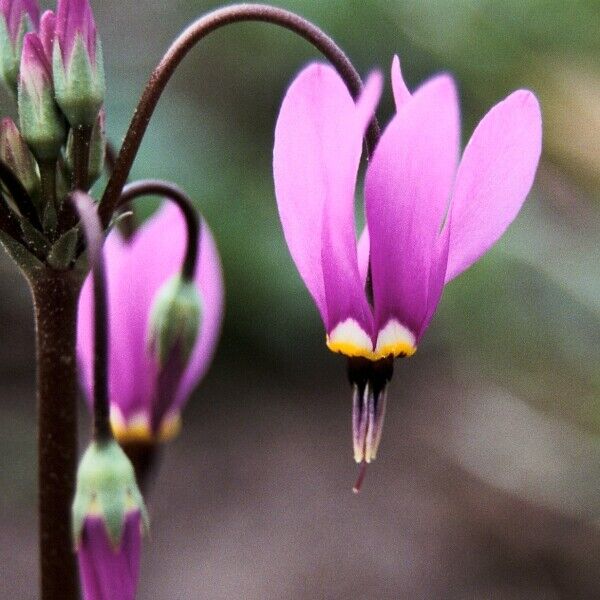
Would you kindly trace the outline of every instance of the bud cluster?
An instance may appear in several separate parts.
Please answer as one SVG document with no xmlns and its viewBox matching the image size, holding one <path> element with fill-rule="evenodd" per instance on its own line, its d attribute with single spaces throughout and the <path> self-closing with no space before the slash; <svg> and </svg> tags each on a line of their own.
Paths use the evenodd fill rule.
<svg viewBox="0 0 600 600">
<path fill-rule="evenodd" d="M 102 50 L 89 0 L 58 0 L 56 13 L 49 10 L 41 15 L 37 0 L 0 0 L 0 77 L 17 99 L 18 125 L 9 119 L 4 119 L 0 127 L 0 158 L 20 182 L 37 214 L 37 223 L 22 223 L 22 243 L 31 251 L 35 245 L 37 259 L 42 258 L 55 268 L 68 267 L 74 257 L 73 250 L 56 260 L 56 254 L 74 246 L 70 241 L 61 239 L 74 224 L 71 209 L 65 201 L 66 195 L 75 188 L 87 190 L 101 174 L 104 167 L 106 143 L 104 130 L 105 116 L 103 107 L 105 88 Z M 25 218 L 18 199 L 11 196 L 11 191 L 3 184 L 3 194 L 18 220 Z M 60 242 L 59 249 L 53 247 Z"/>
</svg>

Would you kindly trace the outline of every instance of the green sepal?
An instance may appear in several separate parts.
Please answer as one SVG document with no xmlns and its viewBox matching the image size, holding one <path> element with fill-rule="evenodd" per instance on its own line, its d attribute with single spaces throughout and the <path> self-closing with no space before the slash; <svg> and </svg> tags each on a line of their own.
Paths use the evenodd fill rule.
<svg viewBox="0 0 600 600">
<path fill-rule="evenodd" d="M 63 270 L 69 267 L 76 257 L 77 243 L 79 239 L 79 226 L 76 226 L 66 232 L 53 244 L 47 257 L 48 264 L 55 269 L 59 270 Z"/>
<path fill-rule="evenodd" d="M 165 283 L 155 295 L 149 317 L 149 338 L 150 347 L 158 361 L 159 365 L 164 366 L 170 358 L 173 351 L 180 352 L 180 358 L 184 363 L 188 361 L 197 339 L 201 325 L 202 309 L 202 304 L 200 295 L 194 281 L 185 281 L 178 273 Z"/>
<path fill-rule="evenodd" d="M 139 510 L 145 528 L 148 529 L 148 515 L 143 499 L 136 482 L 134 470 L 130 461 L 116 441 L 110 440 L 101 442 L 92 441 L 82 458 L 78 467 L 76 493 L 72 508 L 72 530 L 75 546 L 79 544 L 86 517 L 101 517 L 104 521 L 108 535 L 114 547 L 119 548 L 127 514 L 135 510 Z"/>
<path fill-rule="evenodd" d="M 27 219 L 21 218 L 19 222 L 21 229 L 26 240 L 31 249 L 35 251 L 39 255 L 46 255 L 50 249 L 50 243 L 46 236 L 33 226 Z"/>
<path fill-rule="evenodd" d="M 96 63 L 93 67 L 81 34 L 77 34 L 67 72 L 64 65 L 58 40 L 55 40 L 53 51 L 53 75 L 56 100 L 72 127 L 93 127 L 104 100 L 106 90 L 102 49 L 101 43 L 98 38 L 96 45 Z"/>
<path fill-rule="evenodd" d="M 14 239 L 8 234 L 0 230 L 0 242 L 6 251 L 19 267 L 28 277 L 32 277 L 37 272 L 42 271 L 45 267 L 43 263 L 39 260 L 26 248 L 20 243 Z"/>
</svg>

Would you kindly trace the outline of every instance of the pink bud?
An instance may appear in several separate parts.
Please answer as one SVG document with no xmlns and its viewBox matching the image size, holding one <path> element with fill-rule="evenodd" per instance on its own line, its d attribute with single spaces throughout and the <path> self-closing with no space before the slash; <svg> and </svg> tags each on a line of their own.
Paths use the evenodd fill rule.
<svg viewBox="0 0 600 600">
<path fill-rule="evenodd" d="M 138 583 L 141 549 L 141 516 L 139 510 L 128 514 L 125 520 L 122 537 L 116 548 L 110 540 L 104 520 L 99 516 L 88 516 L 84 523 L 80 542 L 77 549 L 79 568 L 84 600 L 134 600 Z"/>
<path fill-rule="evenodd" d="M 77 38 L 80 35 L 89 58 L 92 66 L 96 64 L 96 47 L 97 43 L 96 26 L 92 10 L 88 0 L 59 0 L 57 5 L 56 26 L 56 37 L 59 43 L 65 70 L 68 70 Z"/>
<path fill-rule="evenodd" d="M 29 18 L 33 29 L 37 29 L 39 24 L 39 8 L 36 0 L 0 0 L 0 13 L 4 16 L 11 41 L 14 47 L 17 43 L 22 20 L 24 15 Z"/>
<path fill-rule="evenodd" d="M 56 29 L 56 15 L 51 11 L 49 10 L 44 12 L 40 20 L 39 35 L 43 45 L 45 53 L 51 65 L 52 61 L 53 47 Z"/>
</svg>

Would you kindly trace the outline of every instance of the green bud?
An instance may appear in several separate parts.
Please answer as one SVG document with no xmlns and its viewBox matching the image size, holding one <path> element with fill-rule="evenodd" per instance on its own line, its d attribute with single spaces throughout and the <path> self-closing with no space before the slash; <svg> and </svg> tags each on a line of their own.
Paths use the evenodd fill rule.
<svg viewBox="0 0 600 600">
<path fill-rule="evenodd" d="M 134 510 L 140 510 L 144 524 L 148 528 L 148 517 L 143 499 L 136 482 L 134 470 L 130 461 L 116 441 L 112 440 L 103 442 L 92 442 L 81 459 L 77 474 L 77 487 L 72 509 L 73 533 L 75 544 L 79 543 L 86 516 L 101 516 L 106 524 L 107 533 L 116 548 L 121 541 L 126 515 Z"/>
<path fill-rule="evenodd" d="M 12 5 L 10 1 L 8 4 L 4 4 L 2 14 L 0 14 L 0 76 L 11 91 L 16 94 L 17 90 L 22 49 L 23 47 L 23 39 L 26 33 L 30 31 L 35 31 L 36 25 L 39 15 L 29 7 L 23 5 L 20 19 L 17 27 L 13 29 L 9 23 L 14 17 L 10 13 L 19 7 Z"/>
<path fill-rule="evenodd" d="M 38 161 L 56 160 L 67 137 L 66 123 L 55 101 L 50 68 L 40 39 L 36 34 L 28 33 L 25 37 L 21 64 L 18 94 L 18 104 L 21 132 Z"/>
<path fill-rule="evenodd" d="M 91 63 L 92 58 L 86 47 L 82 35 L 77 35 L 70 59 L 64 64 L 58 38 L 55 42 L 53 53 L 53 70 L 56 100 L 72 127 L 93 127 L 96 122 L 100 109 L 104 102 L 105 92 L 105 80 L 102 49 L 100 39 L 97 40 L 94 60 L 94 64 Z"/>
<path fill-rule="evenodd" d="M 179 357 L 184 363 L 188 361 L 200 331 L 202 307 L 201 298 L 194 281 L 186 281 L 178 274 L 165 283 L 156 294 L 150 314 L 149 321 L 149 333 L 148 338 L 152 349 L 160 365 L 164 366 L 170 358 L 173 351 L 181 352 Z"/>
</svg>

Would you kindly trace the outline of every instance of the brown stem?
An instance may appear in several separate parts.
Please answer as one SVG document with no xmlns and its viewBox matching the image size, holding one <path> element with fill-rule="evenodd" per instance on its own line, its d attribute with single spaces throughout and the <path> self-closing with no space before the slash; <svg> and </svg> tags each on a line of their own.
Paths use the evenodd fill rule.
<svg viewBox="0 0 600 600">
<path fill-rule="evenodd" d="M 195 275 L 198 257 L 198 250 L 200 235 L 200 222 L 198 212 L 189 197 L 181 188 L 170 182 L 159 180 L 142 180 L 126 185 L 116 208 L 124 207 L 133 200 L 139 197 L 149 195 L 159 195 L 176 204 L 181 211 L 186 222 L 187 236 L 186 250 L 181 270 L 182 278 L 187 281 L 193 280 Z"/>
<path fill-rule="evenodd" d="M 92 127 L 79 126 L 73 129 L 73 176 L 72 189 L 87 192 L 89 187 L 88 182 L 89 156 L 90 152 L 90 144 L 92 132 Z"/>
<path fill-rule="evenodd" d="M 41 600 L 78 600 L 78 590 L 71 529 L 71 504 L 74 496 L 77 455 L 76 411 L 77 381 L 75 351 L 77 304 L 82 279 L 73 272 L 59 272 L 47 268 L 31 277 L 30 283 L 35 307 L 38 377 L 38 462 L 40 558 L 41 570 Z"/>
<path fill-rule="evenodd" d="M 153 72 L 136 109 L 123 143 L 112 175 L 108 183 L 99 207 L 99 214 L 104 227 L 108 226 L 155 108 L 164 89 L 178 65 L 195 44 L 217 29 L 236 22 L 255 21 L 271 23 L 292 31 L 305 39 L 322 52 L 337 70 L 355 99 L 362 91 L 362 81 L 354 66 L 335 42 L 316 26 L 298 15 L 284 9 L 266 5 L 254 4 L 239 4 L 218 9 L 200 18 L 192 24 L 176 39 Z M 379 137 L 379 127 L 374 117 L 367 133 L 367 144 L 369 152 L 373 150 Z"/>
</svg>

